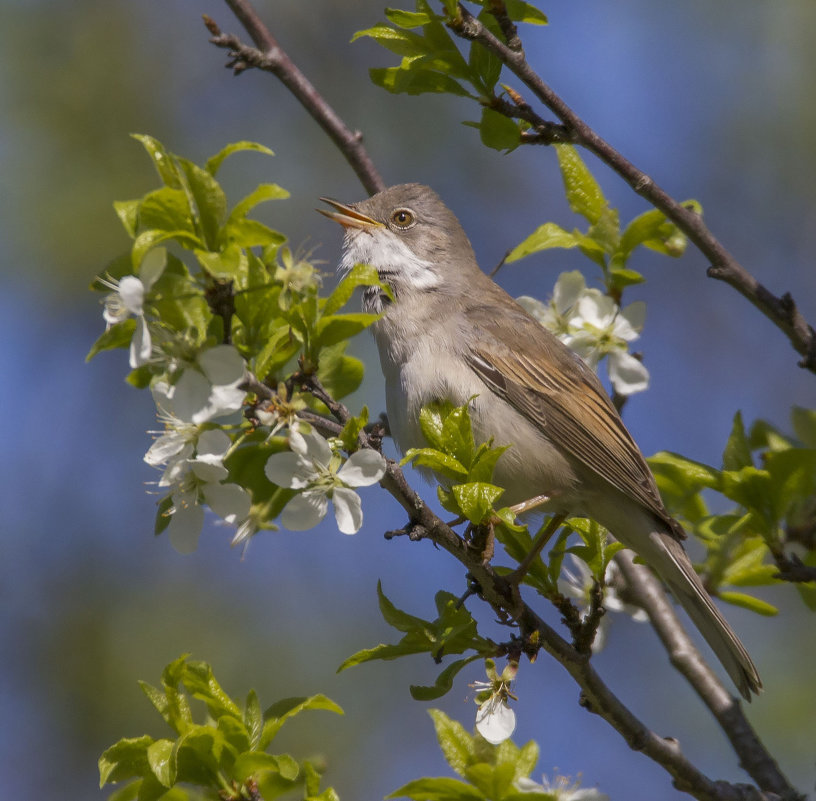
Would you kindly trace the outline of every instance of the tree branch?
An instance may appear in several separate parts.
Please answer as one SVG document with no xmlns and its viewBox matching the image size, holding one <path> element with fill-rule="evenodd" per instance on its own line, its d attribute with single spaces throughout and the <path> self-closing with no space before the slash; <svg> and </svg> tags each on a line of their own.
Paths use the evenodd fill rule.
<svg viewBox="0 0 816 801">
<path fill-rule="evenodd" d="M 542 103 L 559 118 L 567 130 L 569 139 L 591 151 L 630 185 L 632 189 L 660 210 L 682 230 L 710 262 L 707 274 L 732 286 L 786 334 L 795 350 L 803 357 L 799 365 L 816 373 L 816 332 L 801 314 L 789 292 L 778 298 L 752 276 L 733 256 L 708 229 L 701 216 L 679 203 L 601 137 L 574 112 L 531 68 L 522 50 L 504 44 L 460 3 L 458 15 L 447 24 L 461 38 L 478 42 L 495 55 L 529 88 Z M 525 138 L 529 141 L 546 142 L 554 124 L 539 117 L 534 124 L 536 132 Z M 524 118 L 530 120 L 530 115 L 526 111 Z"/>
<path fill-rule="evenodd" d="M 731 743 L 743 768 L 763 791 L 794 798 L 796 794 L 781 772 L 776 762 L 764 746 L 744 714 L 740 702 L 730 694 L 705 662 L 680 622 L 660 582 L 645 566 L 633 563 L 633 552 L 626 550 L 619 553 L 615 559 L 626 581 L 634 603 L 646 611 L 654 628 L 667 651 L 672 664 L 689 682 L 713 714 Z"/>
<path fill-rule="evenodd" d="M 217 24 L 204 14 L 204 21 L 211 35 L 210 41 L 217 46 L 228 50 L 232 60 L 227 64 L 238 74 L 251 67 L 272 72 L 297 99 L 317 123 L 328 135 L 346 159 L 369 194 L 373 194 L 385 188 L 385 184 L 362 143 L 362 134 L 358 131 L 351 131 L 339 116 L 281 47 L 260 19 L 251 4 L 245 0 L 225 0 L 254 42 L 256 47 L 244 45 L 237 36 L 222 33 Z"/>
</svg>

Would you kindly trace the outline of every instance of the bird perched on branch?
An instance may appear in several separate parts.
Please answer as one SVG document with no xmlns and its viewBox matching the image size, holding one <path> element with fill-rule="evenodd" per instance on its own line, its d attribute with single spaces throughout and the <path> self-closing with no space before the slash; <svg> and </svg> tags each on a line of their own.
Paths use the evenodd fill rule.
<svg viewBox="0 0 816 801">
<path fill-rule="evenodd" d="M 548 528 L 550 534 L 569 516 L 587 516 L 604 526 L 622 543 L 636 552 L 664 581 L 718 657 L 743 697 L 748 699 L 763 686 L 751 658 L 706 591 L 681 544 L 686 534 L 664 507 L 650 469 L 594 372 L 479 269 L 471 246 L 456 217 L 430 188 L 415 183 L 394 186 L 358 203 L 346 204 L 323 197 L 334 209 L 322 212 L 345 228 L 342 268 L 368 262 L 392 291 L 393 301 L 379 288 L 367 288 L 363 303 L 368 312 L 385 312 L 373 327 L 385 379 L 388 418 L 394 439 L 401 450 L 425 445 L 419 423 L 420 409 L 433 401 L 448 400 L 457 406 L 469 402 L 475 439 L 511 446 L 498 460 L 493 480 L 507 491 L 502 501 L 523 505 L 531 499 L 554 516 Z"/>
</svg>

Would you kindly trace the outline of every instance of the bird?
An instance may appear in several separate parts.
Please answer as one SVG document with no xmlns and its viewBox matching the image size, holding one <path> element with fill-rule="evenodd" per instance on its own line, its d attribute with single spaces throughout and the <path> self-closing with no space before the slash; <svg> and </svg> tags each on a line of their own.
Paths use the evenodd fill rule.
<svg viewBox="0 0 816 801">
<path fill-rule="evenodd" d="M 506 490 L 501 502 L 522 506 L 531 499 L 552 516 L 556 527 L 568 516 L 593 519 L 652 568 L 690 617 L 746 701 L 763 687 L 757 669 L 743 644 L 713 602 L 682 545 L 685 532 L 666 510 L 648 465 L 594 371 L 480 269 L 472 247 L 458 219 L 431 188 L 416 182 L 391 186 L 357 203 L 344 203 L 323 196 L 330 209 L 317 209 L 345 228 L 339 270 L 347 271 L 360 262 L 373 266 L 391 296 L 380 287 L 365 287 L 362 304 L 365 311 L 382 315 L 372 326 L 386 386 L 386 409 L 391 433 L 400 451 L 426 445 L 419 423 L 420 410 L 429 403 L 444 401 L 469 406 L 475 441 L 510 446 L 497 461 L 493 482 Z"/>
</svg>

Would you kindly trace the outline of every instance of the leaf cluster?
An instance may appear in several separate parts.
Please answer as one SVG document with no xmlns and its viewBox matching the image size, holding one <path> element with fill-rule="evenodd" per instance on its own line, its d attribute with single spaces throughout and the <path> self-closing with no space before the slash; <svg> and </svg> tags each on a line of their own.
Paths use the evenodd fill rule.
<svg viewBox="0 0 816 801">
<path fill-rule="evenodd" d="M 816 412 L 796 407 L 791 415 L 795 436 L 788 436 L 766 422 L 757 420 L 747 431 L 740 412 L 735 415 L 731 432 L 724 447 L 721 468 L 717 469 L 672 453 L 659 453 L 649 460 L 660 490 L 668 505 L 706 545 L 707 553 L 702 566 L 708 588 L 724 600 L 763 614 L 776 614 L 776 607 L 743 591 L 724 590 L 725 585 L 742 588 L 778 584 L 778 568 L 770 559 L 792 544 L 805 552 L 805 565 L 816 566 L 816 546 L 812 534 L 816 519 Z M 712 515 L 705 496 L 707 491 L 717 493 L 735 504 L 731 511 Z M 810 609 L 816 609 L 816 586 L 810 582 L 796 585 L 800 594 Z"/>
<path fill-rule="evenodd" d="M 643 282 L 645 277 L 627 264 L 636 247 L 642 246 L 667 256 L 680 257 L 686 251 L 687 239 L 680 229 L 657 209 L 650 210 L 633 219 L 622 230 L 618 211 L 610 205 L 600 186 L 574 146 L 558 143 L 555 147 L 567 200 L 572 211 L 585 219 L 589 226 L 583 231 L 576 228 L 570 232 L 553 222 L 544 223 L 509 252 L 505 262 L 513 262 L 540 251 L 552 248 L 577 248 L 601 269 L 607 294 L 618 302 L 625 287 Z M 697 201 L 690 200 L 683 204 L 697 213 L 703 213 Z"/>
<path fill-rule="evenodd" d="M 478 634 L 476 622 L 467 609 L 456 597 L 446 591 L 439 591 L 435 597 L 437 616 L 434 620 L 425 620 L 397 608 L 387 597 L 378 582 L 379 608 L 386 622 L 405 634 L 399 643 L 378 645 L 372 648 L 362 650 L 347 658 L 338 668 L 338 672 L 370 661 L 381 660 L 388 661 L 409 655 L 427 653 L 438 663 L 447 655 L 474 651 L 473 655 L 450 663 L 439 675 L 433 686 L 410 686 L 411 695 L 418 700 L 430 700 L 442 696 L 451 689 L 454 678 L 464 666 L 476 659 L 495 654 L 497 650 L 496 644 Z"/>
<path fill-rule="evenodd" d="M 452 720 L 439 710 L 430 710 L 441 750 L 451 768 L 461 779 L 448 777 L 422 778 L 412 781 L 385 797 L 390 799 L 407 797 L 416 801 L 556 801 L 557 795 L 551 792 L 519 789 L 518 781 L 529 777 L 539 758 L 539 748 L 533 740 L 520 747 L 507 740 L 497 746 L 491 745 L 478 735 L 470 735 L 461 724 Z"/>
<path fill-rule="evenodd" d="M 322 710 L 342 714 L 341 708 L 323 695 L 282 699 L 262 711 L 256 692 L 250 691 L 242 705 L 231 698 L 217 682 L 209 665 L 183 655 L 163 669 L 161 689 L 141 681 L 142 690 L 176 737 L 155 739 L 148 735 L 120 740 L 105 751 L 99 759 L 100 786 L 131 780 L 111 795 L 111 801 L 139 800 L 183 801 L 200 797 L 236 801 L 261 796 L 268 801 L 302 787 L 304 801 L 336 801 L 337 796 L 333 789 L 320 790 L 320 776 L 314 765 L 307 761 L 299 762 L 288 754 L 270 754 L 268 750 L 277 733 L 287 721 L 306 710 Z M 195 722 L 192 699 L 203 702 L 206 712 L 203 722 Z"/>
<path fill-rule="evenodd" d="M 398 66 L 370 69 L 371 81 L 390 92 L 416 95 L 424 93 L 443 93 L 474 99 L 483 106 L 480 122 L 465 123 L 479 130 L 482 141 L 487 147 L 509 151 L 520 145 L 520 132 L 530 126 L 522 120 L 512 119 L 496 111 L 496 87 L 502 74 L 502 65 L 498 57 L 477 42 L 469 42 L 463 52 L 446 25 L 460 17 L 457 0 L 444 0 L 439 14 L 435 12 L 428 0 L 416 0 L 415 11 L 387 8 L 385 12 L 388 21 L 355 33 L 352 42 L 366 36 L 402 58 Z M 522 0 L 510 0 L 505 4 L 509 21 L 546 26 L 547 18 L 538 8 Z M 476 5 L 482 7 L 477 18 L 504 42 L 505 36 L 491 9 L 491 4 L 485 0 L 477 0 Z"/>
<path fill-rule="evenodd" d="M 476 444 L 473 434 L 468 404 L 457 407 L 447 401 L 427 405 L 420 411 L 419 420 L 422 433 L 428 445 L 420 448 L 412 448 L 407 451 L 402 464 L 413 462 L 415 466 L 430 470 L 443 482 L 438 489 L 439 498 L 444 508 L 478 525 L 493 517 L 493 506 L 504 490 L 491 483 L 496 463 L 507 447 L 492 446 L 492 441 Z"/>
</svg>

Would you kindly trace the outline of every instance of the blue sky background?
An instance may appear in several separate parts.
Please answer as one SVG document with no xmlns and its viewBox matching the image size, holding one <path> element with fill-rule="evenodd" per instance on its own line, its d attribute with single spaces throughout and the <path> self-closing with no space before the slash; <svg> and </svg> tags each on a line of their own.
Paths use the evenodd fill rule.
<svg viewBox="0 0 816 801">
<path fill-rule="evenodd" d="M 345 799 L 381 797 L 417 775 L 447 775 L 424 706 L 409 700 L 408 684 L 432 682 L 437 668 L 422 657 L 335 674 L 337 664 L 357 649 L 395 638 L 376 612 L 376 581 L 402 608 L 430 616 L 436 589 L 463 590 L 461 567 L 426 543 L 384 542 L 382 532 L 404 522 L 395 502 L 375 487 L 365 492 L 366 524 L 356 537 L 343 537 L 330 523 L 308 533 L 271 533 L 258 538 L 244 556 L 228 547 L 230 532 L 210 525 L 196 554 L 182 557 L 152 531 L 155 500 L 144 489 L 156 475 L 141 461 L 154 423 L 151 398 L 124 385 L 125 354 L 105 354 L 86 366 L 83 357 L 103 326 L 98 297 L 85 290 L 93 275 L 128 245 L 110 203 L 142 194 L 154 185 L 152 168 L 130 132 L 151 133 L 174 151 L 200 162 L 228 142 L 253 138 L 275 149 L 277 157 L 235 156 L 222 172 L 233 201 L 263 180 L 290 188 L 293 198 L 263 207 L 257 215 L 334 268 L 340 232 L 313 211 L 320 194 L 356 201 L 365 193 L 329 141 L 269 74 L 230 75 L 199 21 L 205 11 L 229 31 L 239 30 L 225 6 L 213 0 L 30 2 L 0 0 L 4 24 L 0 33 L 0 235 L 4 292 L 0 292 L 0 439 L 4 449 L 0 534 L 0 768 L 7 798 L 99 799 L 95 759 L 119 736 L 163 733 L 135 682 L 157 682 L 163 666 L 185 650 L 211 662 L 228 690 L 240 695 L 254 685 L 265 704 L 284 696 L 325 692 L 347 709 L 343 719 L 318 712 L 281 734 L 281 748 L 301 757 L 320 750 L 328 761 L 328 779 Z M 560 2 L 545 6 L 551 25 L 524 31 L 527 55 L 545 79 L 597 130 L 676 197 L 700 199 L 710 226 L 747 268 L 777 294 L 790 290 L 808 320 L 816 319 L 813 56 L 816 9 L 806 0 L 668 4 L 644 0 Z M 461 122 L 478 114 L 469 103 L 448 97 L 392 98 L 367 81 L 367 67 L 392 64 L 392 56 L 366 41 L 348 45 L 353 32 L 382 18 L 379 2 L 258 2 L 258 10 L 293 57 L 366 142 L 388 183 L 419 180 L 433 185 L 461 219 L 485 270 L 543 221 L 578 226 L 563 198 L 553 152 L 533 147 L 505 155 L 485 150 Z M 717 466 L 735 411 L 786 427 L 791 404 L 814 406 L 814 378 L 800 370 L 783 336 L 731 289 L 706 278 L 703 258 L 691 251 L 679 262 L 643 253 L 636 263 L 649 280 L 628 295 L 648 303 L 647 325 L 638 346 L 652 375 L 652 388 L 626 405 L 626 421 L 646 455 L 666 448 Z M 630 801 L 680 798 L 660 769 L 628 749 L 615 732 L 577 706 L 578 691 L 558 665 L 543 657 L 520 672 L 518 743 L 535 737 L 543 750 L 537 772 L 583 773 L 583 783 Z M 805 791 L 814 788 L 813 620 L 787 587 L 761 593 L 782 608 L 777 620 L 727 610 L 760 667 L 767 689 L 748 713 L 790 777 Z M 615 691 L 660 734 L 676 737 L 693 761 L 714 778 L 745 779 L 708 713 L 672 671 L 649 629 L 621 619 L 596 664 Z M 503 269 L 499 282 L 512 293 L 547 296 L 561 270 L 588 267 L 575 253 L 551 251 Z M 363 336 L 353 347 L 372 367 L 352 403 L 382 409 L 383 388 L 371 341 Z M 595 173 L 625 221 L 646 209 L 635 195 L 599 164 Z M 468 725 L 475 711 L 467 682 L 481 677 L 474 666 L 440 705 Z"/>
</svg>

